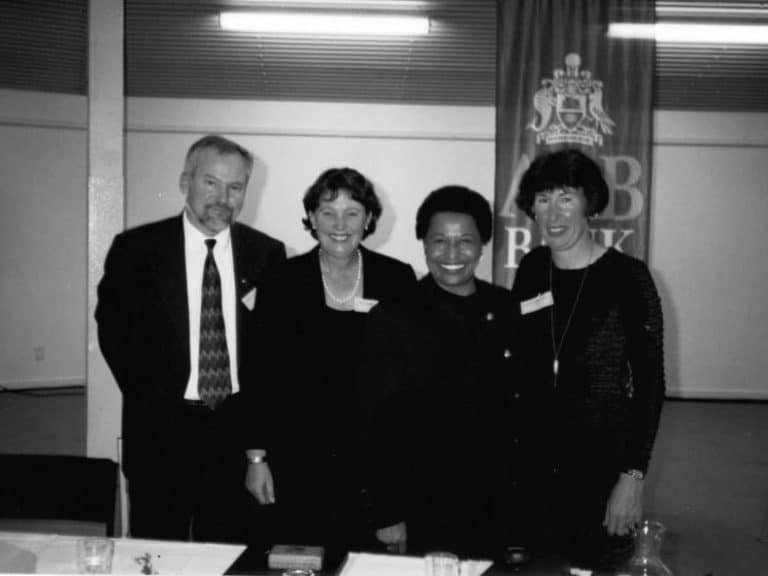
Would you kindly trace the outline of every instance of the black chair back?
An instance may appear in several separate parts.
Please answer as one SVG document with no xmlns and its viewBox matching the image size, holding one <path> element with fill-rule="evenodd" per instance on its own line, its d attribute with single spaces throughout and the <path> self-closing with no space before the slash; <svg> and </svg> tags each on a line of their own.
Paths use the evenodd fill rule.
<svg viewBox="0 0 768 576">
<path fill-rule="evenodd" d="M 93 525 L 103 525 L 103 535 L 114 536 L 117 495 L 118 466 L 115 462 L 108 459 L 55 455 L 0 454 L 0 529 L 59 532 L 93 534 Z M 72 525 L 67 528 L 66 521 L 71 521 Z"/>
</svg>

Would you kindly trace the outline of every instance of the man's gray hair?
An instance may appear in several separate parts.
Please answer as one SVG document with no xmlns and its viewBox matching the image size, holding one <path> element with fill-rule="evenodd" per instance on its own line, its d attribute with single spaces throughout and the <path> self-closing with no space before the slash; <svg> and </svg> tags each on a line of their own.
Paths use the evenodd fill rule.
<svg viewBox="0 0 768 576">
<path fill-rule="evenodd" d="M 197 165 L 199 156 L 202 151 L 208 149 L 214 149 L 220 154 L 236 154 L 242 157 L 246 166 L 246 181 L 250 178 L 254 163 L 254 157 L 250 152 L 235 142 L 219 135 L 206 135 L 192 144 L 187 153 L 185 161 L 184 173 L 191 177 Z"/>
</svg>

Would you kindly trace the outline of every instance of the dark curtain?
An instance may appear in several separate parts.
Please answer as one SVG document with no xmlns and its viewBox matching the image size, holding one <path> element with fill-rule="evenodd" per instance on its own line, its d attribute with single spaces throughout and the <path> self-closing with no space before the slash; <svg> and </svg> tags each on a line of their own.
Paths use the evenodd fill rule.
<svg viewBox="0 0 768 576">
<path fill-rule="evenodd" d="M 647 0 L 498 0 L 498 47 L 494 257 L 493 272 L 495 284 L 511 287 L 518 262 L 527 251 L 541 242 L 538 232 L 525 215 L 517 210 L 514 200 L 520 178 L 536 155 L 565 147 L 578 147 L 591 156 L 602 166 L 611 191 L 611 200 L 603 215 L 590 224 L 598 242 L 643 259 L 647 258 L 647 244 L 652 155 L 653 91 L 655 52 L 653 41 L 609 39 L 607 33 L 609 22 L 654 22 L 654 1 Z"/>
</svg>

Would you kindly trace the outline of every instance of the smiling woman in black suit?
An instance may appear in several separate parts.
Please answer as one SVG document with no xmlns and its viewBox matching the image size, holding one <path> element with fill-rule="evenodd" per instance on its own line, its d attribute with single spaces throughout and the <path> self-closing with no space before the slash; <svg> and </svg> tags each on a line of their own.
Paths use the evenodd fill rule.
<svg viewBox="0 0 768 576">
<path fill-rule="evenodd" d="M 304 195 L 304 225 L 319 244 L 307 253 L 291 258 L 260 294 L 257 305 L 260 321 L 258 388 L 262 391 L 254 398 L 250 414 L 252 463 L 249 468 L 245 485 L 261 504 L 275 504 L 275 539 L 288 544 L 320 544 L 337 553 L 373 546 L 375 529 L 367 515 L 366 480 L 358 462 L 359 446 L 357 398 L 354 379 L 366 313 L 380 301 L 402 296 L 415 286 L 415 274 L 409 265 L 364 248 L 360 242 L 374 232 L 382 207 L 370 181 L 352 168 L 335 168 L 324 171 Z"/>
<path fill-rule="evenodd" d="M 422 241 L 429 274 L 420 280 L 410 299 L 387 302 L 372 311 L 366 328 L 365 353 L 360 376 L 362 398 L 371 438 L 371 492 L 375 514 L 391 527 L 378 533 L 390 549 L 419 555 L 434 550 L 446 550 L 465 557 L 496 556 L 507 539 L 507 530 L 499 516 L 516 494 L 511 476 L 507 482 L 507 462 L 514 462 L 519 449 L 517 432 L 522 404 L 520 397 L 521 379 L 515 377 L 519 317 L 510 292 L 477 278 L 475 273 L 492 234 L 492 213 L 489 203 L 481 194 L 464 186 L 448 185 L 427 195 L 416 215 L 416 238 Z"/>
</svg>

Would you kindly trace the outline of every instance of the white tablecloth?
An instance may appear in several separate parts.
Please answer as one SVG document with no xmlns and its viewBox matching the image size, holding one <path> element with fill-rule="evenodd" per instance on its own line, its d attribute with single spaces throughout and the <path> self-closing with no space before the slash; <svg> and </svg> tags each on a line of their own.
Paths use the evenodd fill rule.
<svg viewBox="0 0 768 576">
<path fill-rule="evenodd" d="M 339 576 L 425 576 L 426 572 L 425 558 L 421 557 L 401 556 L 394 555 L 359 553 L 349 553 Z M 461 576 L 479 576 L 492 565 L 492 561 L 482 560 L 463 560 L 461 564 Z"/>
<path fill-rule="evenodd" d="M 138 559 L 148 556 L 154 573 L 161 574 L 222 574 L 246 548 L 241 545 L 231 545 L 116 538 L 115 543 L 115 550 L 111 572 L 118 574 L 140 574 L 144 563 Z M 31 552 L 37 557 L 36 572 L 48 574 L 68 574 L 76 573 L 76 536 L 9 532 L 0 532 L 0 541 L 10 546 Z"/>
</svg>

